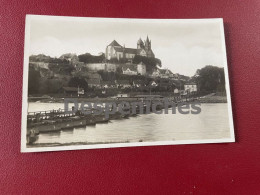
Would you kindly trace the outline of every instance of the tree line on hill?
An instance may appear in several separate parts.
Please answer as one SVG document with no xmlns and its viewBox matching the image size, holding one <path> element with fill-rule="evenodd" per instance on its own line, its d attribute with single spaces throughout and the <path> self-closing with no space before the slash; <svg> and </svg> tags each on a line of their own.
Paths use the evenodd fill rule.
<svg viewBox="0 0 260 195">
<path fill-rule="evenodd" d="M 29 61 L 32 62 L 42 62 L 49 63 L 64 64 L 69 64 L 69 61 L 66 59 L 59 58 L 47 56 L 43 54 L 38 54 L 40 55 L 32 55 L 29 57 Z"/>
<path fill-rule="evenodd" d="M 105 56 L 103 52 L 102 54 L 98 56 L 92 55 L 89 53 L 84 53 L 86 54 L 79 55 L 78 58 L 80 62 L 89 63 L 101 63 L 105 60 Z"/>
</svg>

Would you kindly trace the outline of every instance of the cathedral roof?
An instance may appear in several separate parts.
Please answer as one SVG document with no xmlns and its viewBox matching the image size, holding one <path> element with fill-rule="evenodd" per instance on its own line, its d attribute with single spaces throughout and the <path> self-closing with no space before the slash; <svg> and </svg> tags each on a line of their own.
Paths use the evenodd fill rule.
<svg viewBox="0 0 260 195">
<path fill-rule="evenodd" d="M 123 52 L 124 50 L 125 53 L 136 54 L 137 54 L 137 49 L 131 48 L 113 48 L 118 52 Z"/>
<path fill-rule="evenodd" d="M 108 46 L 117 46 L 122 47 L 117 41 L 113 40 Z"/>
</svg>

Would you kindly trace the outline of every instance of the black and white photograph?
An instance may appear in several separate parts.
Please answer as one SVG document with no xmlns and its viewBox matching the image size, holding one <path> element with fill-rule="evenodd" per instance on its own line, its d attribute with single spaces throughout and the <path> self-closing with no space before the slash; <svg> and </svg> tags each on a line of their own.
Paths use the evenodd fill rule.
<svg viewBox="0 0 260 195">
<path fill-rule="evenodd" d="M 21 152 L 32 152 L 138 146 L 166 145 L 235 142 L 234 132 L 225 44 L 224 25 L 222 18 L 210 19 L 150 19 L 94 18 L 55 16 L 26 15 L 23 85 Z"/>
</svg>

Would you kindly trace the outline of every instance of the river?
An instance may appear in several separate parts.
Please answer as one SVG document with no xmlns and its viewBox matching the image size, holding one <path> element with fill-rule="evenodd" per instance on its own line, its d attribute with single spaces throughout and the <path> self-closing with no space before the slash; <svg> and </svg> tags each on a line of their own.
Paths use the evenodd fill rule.
<svg viewBox="0 0 260 195">
<path fill-rule="evenodd" d="M 87 143 L 97 143 L 118 142 L 161 141 L 184 140 L 213 139 L 230 138 L 227 103 L 213 103 L 209 104 L 201 104 L 201 114 L 190 114 L 184 115 L 179 113 L 173 114 L 169 111 L 170 114 L 153 114 L 139 115 L 136 117 L 130 117 L 129 119 L 117 120 L 113 120 L 106 124 L 98 124 L 95 126 L 91 126 L 76 128 L 69 130 L 63 130 L 59 132 L 56 132 L 40 134 L 36 143 L 41 144 L 53 143 L 70 144 L 82 142 Z M 41 111 L 64 108 L 64 103 L 44 103 L 30 102 L 28 106 L 28 112 L 37 111 Z"/>
</svg>

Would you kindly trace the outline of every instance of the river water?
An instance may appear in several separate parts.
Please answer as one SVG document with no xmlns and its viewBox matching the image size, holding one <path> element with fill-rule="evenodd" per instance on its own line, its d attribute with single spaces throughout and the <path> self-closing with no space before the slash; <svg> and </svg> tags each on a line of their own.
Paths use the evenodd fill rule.
<svg viewBox="0 0 260 195">
<path fill-rule="evenodd" d="M 139 115 L 136 117 L 130 117 L 129 119 L 117 120 L 113 120 L 106 124 L 98 124 L 95 126 L 89 126 L 71 129 L 72 130 L 64 130 L 56 132 L 40 134 L 36 143 L 61 143 L 63 144 L 80 142 L 93 143 L 122 142 L 157 141 L 189 140 L 208 139 L 213 139 L 230 138 L 228 112 L 227 103 L 218 103 L 214 104 L 201 104 L 201 114 L 190 114 L 184 115 L 177 112 L 172 115 L 170 110 L 168 114 L 155 114 Z M 29 103 L 28 108 L 28 112 L 37 111 L 45 111 L 55 109 L 64 108 L 64 103 Z"/>
</svg>

